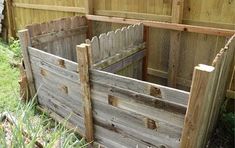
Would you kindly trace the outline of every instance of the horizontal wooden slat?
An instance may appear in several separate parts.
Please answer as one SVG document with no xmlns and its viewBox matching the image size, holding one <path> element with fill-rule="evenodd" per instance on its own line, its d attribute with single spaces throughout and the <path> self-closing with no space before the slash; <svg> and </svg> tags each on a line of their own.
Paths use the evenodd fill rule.
<svg viewBox="0 0 235 148">
<path fill-rule="evenodd" d="M 65 106 L 62 106 L 62 104 L 58 102 L 56 102 L 53 98 L 53 96 L 46 94 L 41 94 L 38 98 L 39 103 L 45 108 L 47 108 L 51 110 L 55 113 L 62 117 L 69 122 L 73 124 L 79 130 L 81 135 L 84 135 L 84 131 L 83 118 L 73 113 L 70 109 Z"/>
<path fill-rule="evenodd" d="M 179 90 L 163 86 L 142 81 L 117 75 L 109 73 L 96 70 L 91 70 L 91 78 L 93 82 L 98 82 L 96 83 L 104 84 L 112 86 L 116 86 L 120 88 L 125 89 L 132 91 L 137 92 L 142 95 L 153 95 L 151 96 L 159 95 L 156 93 L 161 93 L 159 94 L 164 101 L 164 99 L 165 99 L 169 101 L 175 102 L 183 105 L 187 105 L 187 101 L 189 96 L 189 93 L 184 91 Z"/>
<path fill-rule="evenodd" d="M 88 20 L 99 21 L 116 23 L 125 24 L 133 24 L 142 23 L 146 26 L 157 28 L 174 30 L 181 31 L 191 32 L 198 33 L 213 35 L 222 36 L 232 36 L 235 32 L 234 30 L 225 29 L 208 27 L 197 26 L 181 24 L 171 23 L 154 21 L 142 20 L 134 19 L 130 19 L 118 17 L 99 16 L 97 15 L 86 15 L 86 16 Z"/>
<path fill-rule="evenodd" d="M 150 68 L 148 68 L 148 74 L 151 75 L 158 77 L 164 78 L 167 79 L 168 77 L 168 72 L 158 70 Z M 189 80 L 179 77 L 177 77 L 176 82 L 177 80 L 177 84 L 188 87 L 191 87 L 191 82 L 193 81 Z"/>
<path fill-rule="evenodd" d="M 145 143 L 147 145 L 154 146 L 163 144 L 168 146 L 169 147 L 179 144 L 178 138 L 179 139 L 180 137 L 180 131 L 179 130 L 177 135 L 177 132 L 173 130 L 176 127 L 170 127 L 170 126 L 163 123 L 157 123 L 158 125 L 157 129 L 150 129 L 146 127 L 145 122 L 146 118 L 143 116 L 132 112 L 108 105 L 103 104 L 98 101 L 93 101 L 94 105 L 94 109 L 96 114 L 94 116 L 95 120 L 95 124 L 99 125 L 112 130 L 123 136 L 129 137 L 130 138 L 136 140 L 136 143 L 141 142 Z M 158 132 L 158 128 L 166 128 L 164 132 Z M 168 133 L 169 130 L 171 130 L 171 134 Z"/>
<path fill-rule="evenodd" d="M 66 30 L 57 32 L 51 32 L 46 34 L 38 35 L 40 36 L 35 36 L 31 38 L 32 40 L 32 45 L 34 46 L 45 43 L 54 41 L 59 39 L 62 38 L 70 37 L 70 36 L 86 34 L 87 32 L 87 26 L 83 26 L 73 29 Z"/>
<path fill-rule="evenodd" d="M 48 53 L 37 49 L 32 47 L 28 47 L 29 55 L 32 56 L 36 57 L 48 63 L 52 64 L 56 66 L 58 66 L 73 72 L 77 72 L 77 65 L 78 65 L 77 63 L 63 58 L 55 55 L 51 54 Z"/>
<path fill-rule="evenodd" d="M 112 73 L 116 73 L 120 70 L 129 65 L 134 63 L 135 62 L 140 60 L 143 59 L 144 55 L 145 57 L 145 50 L 141 50 L 143 51 L 140 51 L 132 55 L 121 60 L 117 60 L 119 61 L 113 64 L 107 64 L 110 65 L 102 70 L 108 72 Z"/>
<path fill-rule="evenodd" d="M 96 130 L 95 138 L 98 142 L 108 147 L 113 148 L 130 147 L 130 148 L 134 147 L 143 148 L 149 147 L 143 142 L 138 142 L 129 137 L 121 135 L 116 132 L 101 126 L 95 125 L 95 132 Z"/>
<path fill-rule="evenodd" d="M 141 19 L 142 21 L 142 19 L 151 20 L 167 22 L 171 22 L 171 16 L 164 15 L 160 15 L 144 13 L 123 11 L 117 11 L 111 10 L 113 11 L 107 10 L 95 10 L 94 13 L 95 15 L 110 16 L 118 17 L 129 18 Z"/>
<path fill-rule="evenodd" d="M 54 11 L 69 12 L 84 13 L 85 13 L 85 9 L 80 7 L 75 7 L 63 6 L 47 5 L 35 4 L 19 3 L 16 2 L 12 4 L 14 7 L 23 8 L 29 9 L 44 10 Z"/>
<path fill-rule="evenodd" d="M 102 61 L 95 64 L 92 66 L 96 69 L 105 69 L 109 67 L 109 66 L 115 64 L 113 63 L 121 62 L 122 60 L 127 58 L 128 57 L 133 58 L 133 56 L 139 59 L 140 59 L 141 56 L 144 56 L 144 52 L 145 54 L 144 50 L 143 52 L 144 46 L 138 46 L 140 47 L 136 46 L 138 47 L 133 47 L 132 49 L 120 52 L 117 54 L 106 59 L 102 60 Z"/>
<path fill-rule="evenodd" d="M 129 87 L 129 89 L 124 89 L 119 87 L 114 85 L 116 84 L 108 85 L 108 82 L 104 83 L 99 82 L 95 81 L 92 80 L 93 83 L 92 83 L 95 90 L 106 93 L 112 96 L 113 95 L 125 100 L 135 101 L 143 104 L 157 108 L 159 108 L 167 111 L 172 112 L 179 114 L 185 114 L 186 110 L 186 106 L 173 102 L 168 101 L 168 98 L 162 98 L 162 99 L 148 95 L 143 94 L 133 91 L 130 90 L 134 88 Z"/>
<path fill-rule="evenodd" d="M 218 28 L 231 29 L 231 30 L 235 29 L 235 24 L 230 24 L 219 22 L 211 22 L 201 21 L 189 20 L 183 19 L 183 24 L 193 25 L 200 26 L 214 27 Z"/>
</svg>

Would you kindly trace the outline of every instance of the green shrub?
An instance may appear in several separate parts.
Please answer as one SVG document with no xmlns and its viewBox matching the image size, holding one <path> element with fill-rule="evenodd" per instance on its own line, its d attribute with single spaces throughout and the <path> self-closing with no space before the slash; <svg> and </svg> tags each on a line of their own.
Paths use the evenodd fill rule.
<svg viewBox="0 0 235 148">
<path fill-rule="evenodd" d="M 14 54 L 15 58 L 21 58 L 22 56 L 20 45 L 20 41 L 19 40 L 11 39 L 10 41 L 9 48 Z"/>
</svg>

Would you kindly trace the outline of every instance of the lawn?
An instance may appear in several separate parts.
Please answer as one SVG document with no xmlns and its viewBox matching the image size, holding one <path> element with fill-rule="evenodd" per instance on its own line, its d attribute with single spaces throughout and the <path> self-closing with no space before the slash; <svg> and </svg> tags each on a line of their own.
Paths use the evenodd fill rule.
<svg viewBox="0 0 235 148">
<path fill-rule="evenodd" d="M 17 68 L 10 65 L 9 63 L 15 59 L 17 55 L 11 50 L 9 50 L 9 46 L 1 42 L 0 45 L 0 112 L 8 110 L 11 111 L 15 111 L 17 106 L 19 102 L 18 98 L 20 97 L 19 94 L 19 87 L 18 82 L 19 76 L 19 72 Z"/>
</svg>

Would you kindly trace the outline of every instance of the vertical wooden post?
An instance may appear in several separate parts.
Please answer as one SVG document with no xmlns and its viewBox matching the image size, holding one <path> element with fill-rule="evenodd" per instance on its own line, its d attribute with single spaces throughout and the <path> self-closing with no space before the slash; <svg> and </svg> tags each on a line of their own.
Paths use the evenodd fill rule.
<svg viewBox="0 0 235 148">
<path fill-rule="evenodd" d="M 177 72 L 179 63 L 180 48 L 180 44 L 181 32 L 177 31 L 171 31 L 170 42 L 169 62 L 168 67 L 168 86 L 175 87 L 176 87 Z M 183 10 L 184 0 L 173 0 L 172 7 L 172 18 L 171 22 L 174 23 L 182 23 Z"/>
<path fill-rule="evenodd" d="M 214 69 L 214 67 L 202 65 L 200 65 L 196 67 L 195 66 L 193 78 L 190 95 L 187 112 L 186 113 L 183 130 L 181 138 L 181 148 L 200 148 L 199 142 L 198 144 L 199 138 L 199 134 L 204 135 L 205 133 L 205 127 L 206 123 L 204 121 L 205 117 L 208 117 L 208 111 L 210 107 L 212 101 L 212 97 L 207 95 L 212 93 L 209 92 L 213 92 L 213 87 L 211 87 L 212 76 Z"/>
<path fill-rule="evenodd" d="M 85 13 L 88 14 L 94 14 L 93 4 L 93 0 L 85 0 Z"/>
<path fill-rule="evenodd" d="M 81 92 L 83 101 L 84 117 L 85 131 L 87 142 L 91 142 L 94 140 L 93 131 L 93 117 L 92 112 L 91 95 L 89 73 L 89 67 L 90 67 L 89 63 L 88 46 L 90 45 L 86 44 L 77 45 L 76 49 L 77 51 L 77 53 L 78 69 L 80 77 L 81 88 Z"/>
<path fill-rule="evenodd" d="M 85 0 L 85 12 L 86 14 L 90 14 L 90 15 L 94 14 L 93 0 Z M 93 36 L 92 29 L 92 21 L 90 20 L 88 20 L 88 30 L 87 35 L 90 40 Z"/>
<path fill-rule="evenodd" d="M 26 29 L 24 30 L 22 30 L 18 32 L 19 37 L 20 41 L 21 47 L 22 52 L 25 66 L 26 70 L 27 81 L 28 83 L 30 95 L 30 97 L 34 97 L 36 93 L 36 90 L 34 85 L 34 81 L 31 65 L 30 58 L 28 52 L 28 47 L 31 46 L 30 38 L 29 33 L 30 32 Z"/>
<path fill-rule="evenodd" d="M 13 19 L 14 21 L 13 11 L 12 0 L 6 0 L 6 4 L 7 18 L 8 22 L 7 20 L 8 24 L 8 35 L 11 37 L 16 37 L 15 27 L 14 24 L 15 26 Z"/>
<path fill-rule="evenodd" d="M 143 70 L 142 74 L 143 74 L 142 78 L 145 82 L 147 79 L 148 64 L 149 45 L 149 27 L 145 26 L 144 27 L 144 42 L 146 43 L 145 48 L 146 46 L 145 51 L 145 57 L 143 59 Z"/>
</svg>

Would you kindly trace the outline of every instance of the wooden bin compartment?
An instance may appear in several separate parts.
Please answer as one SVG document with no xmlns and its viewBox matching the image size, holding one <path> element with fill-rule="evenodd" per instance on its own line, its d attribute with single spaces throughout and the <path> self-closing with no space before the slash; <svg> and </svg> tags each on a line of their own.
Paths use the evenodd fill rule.
<svg viewBox="0 0 235 148">
<path fill-rule="evenodd" d="M 144 28 L 143 24 L 136 24 L 121 28 L 107 33 L 103 33 L 90 39 L 87 39 L 89 30 L 86 17 L 75 16 L 71 18 L 65 18 L 45 23 L 31 25 L 25 30 L 20 31 L 19 33 L 24 59 L 28 83 L 31 96 L 37 95 L 39 106 L 44 110 L 48 111 L 52 117 L 59 121 L 67 120 L 67 126 L 74 129 L 82 136 L 86 137 L 88 142 L 94 141 L 107 147 L 180 147 L 181 134 L 184 126 L 188 124 L 184 121 L 187 107 L 189 92 L 184 91 L 157 84 L 142 81 L 143 73 L 143 62 L 145 55 Z M 204 105 L 199 104 L 200 111 L 204 111 Z M 219 72 L 222 68 L 217 66 L 215 69 Z M 205 90 L 212 84 L 208 85 L 206 80 Z M 196 89 L 191 91 L 192 94 L 199 89 L 192 87 Z M 201 91 L 202 95 L 208 91 Z M 194 95 L 189 97 L 194 100 Z M 213 73 L 213 69 L 207 72 Z M 216 74 L 208 77 L 215 77 L 217 73 Z M 199 80 L 195 77 L 195 81 Z"/>
</svg>

